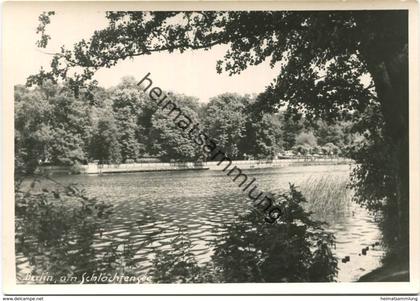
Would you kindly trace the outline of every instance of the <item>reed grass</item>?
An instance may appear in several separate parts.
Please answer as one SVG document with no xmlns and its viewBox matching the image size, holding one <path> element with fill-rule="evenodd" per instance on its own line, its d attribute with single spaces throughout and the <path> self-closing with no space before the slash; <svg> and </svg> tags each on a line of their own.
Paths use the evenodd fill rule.
<svg viewBox="0 0 420 301">
<path fill-rule="evenodd" d="M 308 202 L 304 206 L 306 210 L 312 211 L 315 216 L 324 219 L 329 219 L 345 213 L 349 208 L 352 198 L 352 190 L 348 186 L 349 179 L 346 175 L 341 176 L 333 175 L 326 175 L 319 177 L 312 176 L 307 179 L 300 185 L 300 189 Z"/>
</svg>

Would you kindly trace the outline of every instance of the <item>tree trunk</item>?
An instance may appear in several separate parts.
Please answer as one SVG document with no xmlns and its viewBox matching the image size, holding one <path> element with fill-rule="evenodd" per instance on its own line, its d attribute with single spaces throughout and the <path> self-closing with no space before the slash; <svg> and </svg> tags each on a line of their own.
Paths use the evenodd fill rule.
<svg viewBox="0 0 420 301">
<path fill-rule="evenodd" d="M 385 56 L 380 62 L 377 57 L 366 60 L 376 63 L 367 64 L 374 82 L 378 98 L 381 103 L 382 114 L 385 122 L 385 127 L 383 132 L 385 140 L 390 142 L 390 149 L 392 153 L 390 155 L 393 159 L 389 167 L 393 174 L 391 174 L 395 184 L 395 195 L 387 200 L 390 211 L 395 208 L 396 212 L 388 212 L 390 219 L 389 221 L 395 229 L 396 234 L 394 247 L 399 256 L 408 256 L 409 222 L 409 112 L 408 107 L 409 103 L 408 94 L 408 45 L 405 45 L 400 52 Z"/>
</svg>

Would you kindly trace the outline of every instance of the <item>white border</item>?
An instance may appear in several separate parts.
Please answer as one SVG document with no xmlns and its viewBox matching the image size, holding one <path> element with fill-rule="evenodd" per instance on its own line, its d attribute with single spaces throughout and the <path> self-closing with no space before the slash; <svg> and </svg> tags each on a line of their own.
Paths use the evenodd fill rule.
<svg viewBox="0 0 420 301">
<path fill-rule="evenodd" d="M 418 102 L 419 88 L 419 40 L 418 5 L 412 1 L 365 1 L 342 1 L 300 1 L 296 2 L 276 1 L 206 2 L 202 1 L 166 2 L 83 2 L 6 2 L 3 6 L 3 120 L 2 194 L 3 198 L 3 231 L 2 235 L 3 245 L 3 282 L 4 292 L 8 294 L 37 294 L 41 295 L 52 294 L 198 294 L 337 294 L 419 294 L 419 256 L 419 212 L 419 167 L 420 107 Z M 262 283 L 236 284 L 167 284 L 119 285 L 115 284 L 97 285 L 15 285 L 14 225 L 13 169 L 14 165 L 13 132 L 14 117 L 13 110 L 13 83 L 7 78 L 7 74 L 13 71 L 13 65 L 19 63 L 19 58 L 13 57 L 13 23 L 20 21 L 13 18 L 13 9 L 72 10 L 76 13 L 79 9 L 96 11 L 115 10 L 251 10 L 339 10 L 362 9 L 409 9 L 410 26 L 409 43 L 410 113 L 410 254 L 410 282 L 402 283 L 285 283 L 271 284 Z"/>
</svg>

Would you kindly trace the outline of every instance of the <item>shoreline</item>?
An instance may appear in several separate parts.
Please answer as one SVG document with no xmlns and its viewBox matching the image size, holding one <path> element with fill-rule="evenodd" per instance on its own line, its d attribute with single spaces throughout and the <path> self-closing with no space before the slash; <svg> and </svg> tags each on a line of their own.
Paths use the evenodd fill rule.
<svg viewBox="0 0 420 301">
<path fill-rule="evenodd" d="M 90 163 L 86 165 L 81 165 L 76 168 L 69 166 L 42 166 L 38 168 L 37 173 L 52 175 L 59 174 L 90 174 L 94 175 L 120 173 L 126 173 L 162 171 L 163 172 L 173 171 L 216 170 L 222 170 L 225 166 L 217 161 L 211 161 L 209 162 L 188 162 L 166 163 L 162 162 L 156 163 L 134 163 L 112 164 L 104 164 Z M 260 160 L 238 160 L 231 162 L 242 170 L 259 169 L 263 169 L 289 166 L 296 165 L 329 165 L 350 164 L 355 162 L 353 160 L 345 158 L 296 158 L 292 159 Z"/>
<path fill-rule="evenodd" d="M 358 279 L 357 282 L 406 282 L 410 280 L 409 265 L 405 262 L 395 262 L 389 263 L 382 263 L 381 266 L 368 273 L 365 274 Z"/>
</svg>

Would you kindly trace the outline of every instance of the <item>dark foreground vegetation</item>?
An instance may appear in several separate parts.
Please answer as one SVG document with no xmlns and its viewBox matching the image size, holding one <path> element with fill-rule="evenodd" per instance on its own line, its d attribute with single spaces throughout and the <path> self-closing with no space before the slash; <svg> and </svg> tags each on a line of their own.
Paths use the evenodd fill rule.
<svg viewBox="0 0 420 301">
<path fill-rule="evenodd" d="M 35 179 L 31 184 L 32 188 L 31 195 L 20 190 L 16 191 L 16 251 L 28 258 L 31 270 L 17 270 L 19 282 L 24 283 L 25 274 L 54 276 L 50 281 L 41 281 L 37 283 L 69 283 L 68 279 L 76 279 L 71 283 L 81 283 L 83 276 L 102 273 L 111 277 L 116 273 L 128 276 L 142 276 L 143 282 L 161 283 L 242 282 L 325 282 L 334 281 L 337 271 L 337 260 L 331 252 L 334 242 L 334 236 L 323 230 L 323 224 L 312 220 L 310 216 L 303 208 L 305 198 L 292 185 L 279 199 L 283 199 L 278 205 L 285 214 L 280 218 L 280 222 L 273 225 L 265 222 L 263 211 L 256 210 L 245 214 L 223 229 L 224 234 L 218 241 L 213 243 L 214 253 L 209 262 L 199 264 L 192 252 L 192 245 L 186 229 L 180 228 L 178 234 L 170 243 L 170 248 L 163 250 L 159 249 L 155 250 L 152 265 L 148 271 L 139 272 L 141 266 L 133 260 L 136 253 L 152 243 L 147 241 L 141 245 L 134 246 L 130 240 L 116 241 L 107 247 L 106 252 L 97 252 L 93 245 L 101 241 L 102 233 L 107 231 L 111 224 L 113 206 L 109 204 L 87 196 L 75 186 L 63 187 L 58 186 L 54 189 L 40 189 L 39 183 Z M 100 279 L 90 283 L 101 283 Z M 144 217 L 149 214 L 145 210 Z M 142 234 L 139 226 L 138 234 Z"/>
</svg>

